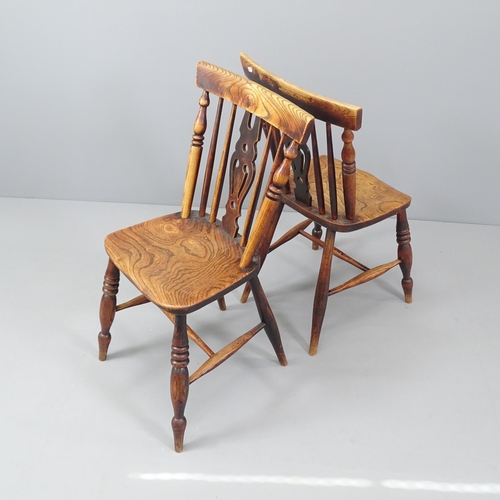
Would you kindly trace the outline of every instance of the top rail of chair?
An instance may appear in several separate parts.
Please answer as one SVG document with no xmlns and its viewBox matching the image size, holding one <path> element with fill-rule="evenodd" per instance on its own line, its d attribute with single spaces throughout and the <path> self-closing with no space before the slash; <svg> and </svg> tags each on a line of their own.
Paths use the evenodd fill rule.
<svg viewBox="0 0 500 500">
<path fill-rule="evenodd" d="M 279 95 L 258 84 L 224 69 L 203 61 L 197 64 L 196 80 L 197 86 L 206 90 L 211 93 L 228 100 L 266 121 L 283 132 L 292 139 L 302 144 L 306 142 L 312 129 L 314 117 L 305 110 Z"/>
<path fill-rule="evenodd" d="M 241 53 L 240 58 L 245 74 L 249 79 L 262 85 L 288 99 L 308 112 L 318 119 L 345 128 L 355 131 L 361 129 L 362 119 L 362 108 L 356 106 L 331 99 L 322 96 L 308 91 L 286 81 L 270 72 L 258 64 L 245 54 Z"/>
</svg>

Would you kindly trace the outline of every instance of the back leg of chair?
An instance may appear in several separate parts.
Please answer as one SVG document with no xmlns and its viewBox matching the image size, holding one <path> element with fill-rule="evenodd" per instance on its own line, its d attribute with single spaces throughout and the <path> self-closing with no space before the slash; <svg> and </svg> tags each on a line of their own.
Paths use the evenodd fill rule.
<svg viewBox="0 0 500 500">
<path fill-rule="evenodd" d="M 410 243 L 411 239 L 409 226 L 405 209 L 397 214 L 396 237 L 398 245 L 398 259 L 401 259 L 400 267 L 403 273 L 402 286 L 404 293 L 406 303 L 412 303 L 412 295 L 413 281 L 410 275 L 412 264 L 412 249 Z"/>
<path fill-rule="evenodd" d="M 321 239 L 322 235 L 322 226 L 319 224 L 315 222 L 314 225 L 314 227 L 312 231 L 312 236 L 314 236 L 316 238 Z M 317 243 L 313 242 L 312 245 L 312 249 L 314 250 L 318 250 L 319 246 Z"/>
<path fill-rule="evenodd" d="M 319 339 L 326 309 L 329 294 L 329 290 L 331 271 L 331 266 L 334 248 L 335 238 L 335 232 L 327 228 L 325 237 L 325 241 L 315 295 L 313 309 L 312 326 L 309 353 L 312 356 L 316 354 L 318 349 Z"/>
<path fill-rule="evenodd" d="M 111 338 L 110 329 L 114 319 L 116 310 L 116 296 L 118 292 L 119 285 L 120 273 L 118 269 L 113 262 L 109 259 L 107 268 L 105 273 L 102 291 L 103 291 L 103 295 L 101 299 L 100 308 L 100 318 L 101 330 L 98 336 L 99 354 L 99 360 L 104 361 L 107 357 L 107 353 Z"/>
<path fill-rule="evenodd" d="M 261 320 L 265 325 L 264 329 L 277 355 L 279 362 L 282 366 L 286 366 L 288 364 L 282 344 L 281 338 L 276 320 L 260 283 L 258 277 L 254 277 L 249 282 Z"/>
<path fill-rule="evenodd" d="M 174 410 L 174 415 L 172 419 L 172 426 L 174 437 L 174 446 L 176 452 L 181 452 L 183 449 L 184 434 L 187 422 L 184 413 L 189 391 L 189 375 L 188 371 L 189 357 L 189 351 L 187 331 L 186 314 L 179 314 L 174 316 L 174 330 L 172 342 L 171 363 L 172 367 L 170 384 L 172 405 Z"/>
</svg>

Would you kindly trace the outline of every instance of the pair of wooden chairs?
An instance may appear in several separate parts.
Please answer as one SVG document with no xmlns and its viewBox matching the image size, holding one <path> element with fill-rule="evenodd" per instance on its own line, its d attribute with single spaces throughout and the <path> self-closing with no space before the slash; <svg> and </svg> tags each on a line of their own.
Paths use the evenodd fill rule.
<svg viewBox="0 0 500 500">
<path fill-rule="evenodd" d="M 170 389 L 174 413 L 172 423 L 175 451 L 182 451 L 186 425 L 185 410 L 190 384 L 223 363 L 261 330 L 265 331 L 281 365 L 287 364 L 277 323 L 258 278 L 259 271 L 268 252 L 282 208 L 286 203 L 308 218 L 275 243 L 274 248 L 298 234 L 308 235 L 314 245 L 323 247 L 323 256 L 314 305 L 322 310 L 320 320 L 313 318 L 313 336 L 316 348 L 329 290 L 330 266 L 333 254 L 364 270 L 356 285 L 383 273 L 387 267 L 369 270 L 334 247 L 335 231 L 352 231 L 397 214 L 398 258 L 392 265 L 400 264 L 403 271 L 403 285 L 408 302 L 411 296 L 409 231 L 404 212 L 410 201 L 409 197 L 390 199 L 389 205 L 381 203 L 384 192 L 394 195 L 398 193 L 368 174 L 356 172 L 352 144 L 352 132 L 361 126 L 361 110 L 316 96 L 284 82 L 242 55 L 243 68 L 249 80 L 204 62 L 198 63 L 196 81 L 202 91 L 190 149 L 181 211 L 142 223 L 110 234 L 104 242 L 109 259 L 105 275 L 100 309 L 99 360 L 106 359 L 111 336 L 110 331 L 116 312 L 137 305 L 152 302 L 174 323 L 171 358 L 172 367 Z M 224 295 L 245 284 L 254 297 L 260 322 L 216 353 L 186 324 L 188 314 L 216 301 L 221 309 L 225 309 Z M 318 154 L 314 118 L 326 121 L 328 132 L 332 124 L 345 126 L 342 166 L 335 164 L 330 139 L 326 158 Z M 139 291 L 140 296 L 118 305 L 116 298 L 121 274 L 125 275 Z M 188 339 L 195 343 L 208 355 L 208 359 L 192 375 L 188 373 L 189 356 Z M 365 177 L 375 194 L 377 210 L 376 214 L 367 201 L 357 213 L 356 205 L 364 194 Z M 310 158 L 307 142 L 310 136 L 312 147 L 312 174 L 308 173 Z M 313 235 L 305 234 L 305 228 L 314 221 Z M 202 155 L 205 139 L 210 136 L 207 154 Z M 242 206 L 247 199 L 246 217 L 242 217 Z M 321 240 L 321 226 L 326 229 L 325 242 Z M 340 198 L 343 185 L 345 204 Z M 358 176 L 357 203 L 355 180 Z M 200 195 L 195 204 L 195 192 Z"/>
</svg>

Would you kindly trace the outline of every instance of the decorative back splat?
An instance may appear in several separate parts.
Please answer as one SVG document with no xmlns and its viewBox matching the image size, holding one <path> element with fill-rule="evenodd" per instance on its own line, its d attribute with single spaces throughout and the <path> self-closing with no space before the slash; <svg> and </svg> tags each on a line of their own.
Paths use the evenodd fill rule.
<svg viewBox="0 0 500 500">
<path fill-rule="evenodd" d="M 229 194 L 226 206 L 226 212 L 222 219 L 222 228 L 234 238 L 238 233 L 238 220 L 241 215 L 241 207 L 252 185 L 255 175 L 255 160 L 257 156 L 257 150 L 256 145 L 260 139 L 262 127 L 260 118 L 255 118 L 252 123 L 252 115 L 246 110 L 240 128 L 240 136 L 235 146 L 235 149 L 230 160 L 230 165 Z"/>
<path fill-rule="evenodd" d="M 294 191 L 295 198 L 307 206 L 311 206 L 312 198 L 309 189 L 310 187 L 308 177 L 311 160 L 311 153 L 309 147 L 306 145 L 300 145 L 297 157 L 292 162 L 292 171 L 294 183 L 295 184 Z M 287 141 L 288 144 L 291 141 Z"/>
</svg>

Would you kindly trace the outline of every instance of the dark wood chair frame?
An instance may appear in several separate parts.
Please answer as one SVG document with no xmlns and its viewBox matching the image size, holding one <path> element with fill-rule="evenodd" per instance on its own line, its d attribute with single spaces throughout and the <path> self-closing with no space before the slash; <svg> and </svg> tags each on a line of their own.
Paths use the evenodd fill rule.
<svg viewBox="0 0 500 500">
<path fill-rule="evenodd" d="M 267 252 L 283 205 L 280 194 L 288 181 L 291 163 L 298 153 L 298 146 L 306 142 L 313 123 L 312 116 L 269 90 L 242 77 L 201 61 L 197 67 L 196 83 L 202 90 L 189 156 L 181 211 L 118 231 L 107 236 L 105 244 L 109 259 L 105 274 L 100 308 L 99 359 L 105 361 L 111 339 L 110 329 L 117 311 L 152 302 L 174 323 L 171 359 L 172 368 L 170 390 L 174 413 L 172 423 L 175 451 L 182 452 L 186 425 L 185 411 L 189 385 L 218 366 L 236 352 L 261 330 L 266 332 L 281 365 L 287 364 L 276 320 L 258 278 L 261 264 Z M 249 284 L 254 295 L 260 323 L 215 353 L 187 324 L 187 314 L 215 301 L 225 310 L 224 295 L 245 283 Z M 218 97 L 209 149 L 204 162 L 205 173 L 202 183 L 198 211 L 192 208 L 198 182 L 211 95 Z M 142 294 L 117 306 L 117 298 L 120 274 L 124 274 Z M 188 338 L 194 342 L 208 355 L 208 359 L 192 375 L 188 374 L 189 354 Z M 269 174 L 269 181 L 263 182 L 274 130 L 281 134 L 281 149 L 289 139 L 284 154 L 276 155 Z M 257 146 L 263 125 L 272 133 L 267 136 L 258 169 L 256 168 Z M 219 141 L 224 101 L 231 104 L 225 137 Z M 244 112 L 239 139 L 234 143 L 232 136 L 238 108 Z M 239 227 L 242 203 L 252 190 L 244 226 Z M 228 197 L 223 218 L 217 218 L 222 196 L 227 191 Z M 213 200 L 209 211 L 207 203 L 211 194 Z M 214 167 L 216 158 L 220 160 L 218 171 Z M 264 184 L 265 196 L 259 195 Z M 224 191 L 225 180 L 230 186 Z M 222 149 L 218 151 L 217 146 L 221 141 Z M 211 187 L 215 175 L 215 186 Z"/>
<path fill-rule="evenodd" d="M 333 100 L 307 91 L 284 80 L 270 72 L 242 53 L 240 57 L 244 72 L 247 77 L 284 97 L 314 116 L 316 121 L 325 121 L 327 154 L 320 156 L 315 125 L 312 130 L 309 143 L 311 147 L 301 146 L 299 154 L 293 161 L 290 187 L 283 192 L 281 201 L 308 218 L 286 233 L 270 247 L 272 251 L 300 234 L 312 241 L 313 249 L 323 248 L 323 252 L 314 301 L 310 345 L 309 350 L 310 355 L 316 355 L 328 298 L 332 295 L 372 280 L 399 265 L 403 274 L 402 286 L 406 303 L 412 303 L 413 280 L 410 275 L 412 264 L 412 254 L 410 232 L 406 212 L 412 200 L 409 196 L 394 189 L 367 172 L 357 169 L 353 144 L 354 132 L 361 128 L 362 108 Z M 398 245 L 397 258 L 391 262 L 370 268 L 341 251 L 335 245 L 336 232 L 352 232 L 374 224 L 392 216 L 396 216 L 396 240 Z M 345 283 L 330 289 L 331 264 L 333 255 L 359 269 L 361 273 Z M 332 126 L 342 127 L 343 131 L 341 136 L 343 144 L 340 161 L 334 158 Z M 242 297 L 243 303 L 247 298 L 250 290 L 247 286 Z M 305 230 L 313 221 L 314 227 L 311 233 Z M 277 150 L 277 137 L 273 144 L 273 151 Z M 321 240 L 324 227 L 325 239 Z"/>
</svg>

